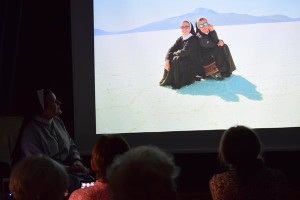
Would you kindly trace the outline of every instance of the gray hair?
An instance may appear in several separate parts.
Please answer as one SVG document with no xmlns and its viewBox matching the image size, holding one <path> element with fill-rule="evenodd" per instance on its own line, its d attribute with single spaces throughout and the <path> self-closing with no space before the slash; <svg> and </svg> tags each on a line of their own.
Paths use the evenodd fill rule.
<svg viewBox="0 0 300 200">
<path fill-rule="evenodd" d="M 173 157 L 157 147 L 151 146 L 142 146 L 133 148 L 121 156 L 114 160 L 108 171 L 108 181 L 113 199 L 116 200 L 154 200 L 152 199 L 161 200 L 171 200 L 176 199 L 176 191 L 175 180 L 179 173 L 179 171 L 174 162 Z"/>
<path fill-rule="evenodd" d="M 64 194 L 67 190 L 68 186 L 68 177 L 67 173 L 61 164 L 60 164 L 48 157 L 40 155 L 37 155 L 26 158 L 16 165 L 13 169 L 11 174 L 9 188 L 13 195 L 16 200 L 50 200 L 54 199 L 58 200 L 64 198 Z"/>
</svg>

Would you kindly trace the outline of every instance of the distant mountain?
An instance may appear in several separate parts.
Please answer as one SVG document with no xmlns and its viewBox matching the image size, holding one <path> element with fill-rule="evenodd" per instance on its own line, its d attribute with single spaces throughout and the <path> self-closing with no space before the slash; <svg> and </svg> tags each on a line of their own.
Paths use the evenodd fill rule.
<svg viewBox="0 0 300 200">
<path fill-rule="evenodd" d="M 159 21 L 147 24 L 143 26 L 133 29 L 125 31 L 119 32 L 119 34 L 124 33 L 142 32 L 151 31 L 165 30 L 174 29 L 178 29 L 180 25 L 178 24 L 183 20 L 188 20 L 192 22 L 194 26 L 197 19 L 201 17 L 207 18 L 210 23 L 214 25 L 236 25 L 247 24 L 266 23 L 283 22 L 296 21 L 300 21 L 300 18 L 292 18 L 282 15 L 258 16 L 254 16 L 246 14 L 226 13 L 218 13 L 210 9 L 202 8 L 196 8 L 193 12 L 189 13 L 179 16 L 169 18 Z"/>
<path fill-rule="evenodd" d="M 110 34 L 112 33 L 99 29 L 94 29 L 94 35 L 105 35 Z"/>
</svg>

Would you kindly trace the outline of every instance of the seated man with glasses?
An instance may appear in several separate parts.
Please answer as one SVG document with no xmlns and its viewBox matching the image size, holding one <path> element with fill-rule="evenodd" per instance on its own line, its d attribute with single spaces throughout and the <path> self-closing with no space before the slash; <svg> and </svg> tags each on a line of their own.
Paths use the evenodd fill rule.
<svg viewBox="0 0 300 200">
<path fill-rule="evenodd" d="M 218 80 L 222 80 L 226 77 L 229 77 L 236 68 L 229 49 L 227 45 L 223 41 L 219 39 L 213 25 L 209 24 L 206 18 L 199 18 L 196 23 L 196 36 L 198 37 L 198 41 L 200 48 L 200 53 L 203 59 L 204 63 L 204 69 L 206 77 L 211 77 Z"/>
</svg>

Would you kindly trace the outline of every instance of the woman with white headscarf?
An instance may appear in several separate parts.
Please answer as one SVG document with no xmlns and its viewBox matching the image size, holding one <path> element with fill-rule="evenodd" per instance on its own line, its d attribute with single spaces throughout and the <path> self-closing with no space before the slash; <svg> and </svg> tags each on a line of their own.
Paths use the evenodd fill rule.
<svg viewBox="0 0 300 200">
<path fill-rule="evenodd" d="M 36 92 L 35 97 L 32 103 L 35 108 L 35 115 L 31 120 L 24 128 L 21 134 L 20 144 L 21 152 L 21 157 L 29 157 L 33 155 L 40 154 L 45 155 L 62 164 L 69 166 L 68 168 L 69 172 L 79 173 L 84 173 L 88 171 L 82 164 L 80 155 L 73 140 L 71 138 L 63 122 L 59 116 L 62 112 L 60 107 L 61 103 L 56 97 L 56 96 L 51 90 L 47 89 L 41 89 Z"/>
<path fill-rule="evenodd" d="M 181 22 L 181 26 L 180 26 L 182 34 L 176 41 L 174 45 L 169 49 L 165 58 L 164 74 L 162 79 L 160 82 L 160 86 L 171 85 L 173 89 L 178 89 L 185 85 L 189 85 L 195 81 L 195 75 L 194 68 L 197 64 L 197 40 L 195 36 L 195 32 L 193 26 L 190 22 L 185 20 Z"/>
</svg>

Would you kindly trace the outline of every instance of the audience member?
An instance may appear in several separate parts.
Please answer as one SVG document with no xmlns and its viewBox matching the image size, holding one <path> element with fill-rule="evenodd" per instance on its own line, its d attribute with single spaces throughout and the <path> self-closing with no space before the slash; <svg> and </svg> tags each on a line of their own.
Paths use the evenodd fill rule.
<svg viewBox="0 0 300 200">
<path fill-rule="evenodd" d="M 236 126 L 230 128 L 226 131 L 222 135 L 219 147 L 219 155 L 220 161 L 226 165 L 229 169 L 225 172 L 219 174 L 215 174 L 211 179 L 209 183 L 211 194 L 213 200 L 287 200 L 291 198 L 291 193 L 286 176 L 281 171 L 273 169 L 267 168 L 264 164 L 263 160 L 260 158 L 261 146 L 259 139 L 254 131 L 244 126 Z"/>
<path fill-rule="evenodd" d="M 106 176 L 106 171 L 108 167 L 112 163 L 115 156 L 120 155 L 127 151 L 130 147 L 123 137 L 116 135 L 102 135 L 97 141 L 97 142 L 93 148 L 91 158 L 91 166 L 93 171 L 94 169 L 96 176 L 96 181 L 93 186 L 75 190 L 70 196 L 69 200 L 92 200 L 96 199 L 107 200 L 111 199 L 109 194 L 107 181 Z"/>
<path fill-rule="evenodd" d="M 175 180 L 178 175 L 178 169 L 175 165 L 173 159 L 159 148 L 151 146 L 142 146 L 133 148 L 121 156 L 115 159 L 108 172 L 108 179 L 109 187 L 113 200 L 172 200 L 177 199 L 177 196 L 175 184 Z"/>
<path fill-rule="evenodd" d="M 228 46 L 224 42 L 224 41 L 219 39 L 216 31 L 213 25 L 208 23 L 207 18 L 201 18 L 197 20 L 196 27 L 196 34 L 200 47 L 201 53 L 204 63 L 204 70 L 206 75 L 218 80 L 222 80 L 225 77 L 229 77 L 236 68 L 233 60 Z"/>
<path fill-rule="evenodd" d="M 67 174 L 63 166 L 52 159 L 48 157 L 40 155 L 36 155 L 27 158 L 23 160 L 16 164 L 11 173 L 9 187 L 15 200 L 59 200 L 64 199 L 67 189 L 68 185 L 68 181 Z"/>
<path fill-rule="evenodd" d="M 81 157 L 74 142 L 70 136 L 63 122 L 59 116 L 62 112 L 60 107 L 61 103 L 56 97 L 56 96 L 50 89 L 42 89 L 29 96 L 32 101 L 28 104 L 29 110 L 24 120 L 25 122 L 22 129 L 19 141 L 18 149 L 15 153 L 14 158 L 16 164 L 21 159 L 34 155 L 39 154 L 47 156 L 60 163 L 64 166 L 69 174 L 69 193 L 80 187 L 80 182 L 83 180 L 95 180 L 90 176 L 88 175 L 89 171 L 83 164 L 81 161 Z"/>
<path fill-rule="evenodd" d="M 30 122 L 24 128 L 21 134 L 20 144 L 22 157 L 28 157 L 37 154 L 42 154 L 48 156 L 54 160 L 67 166 L 70 166 L 67 171 L 76 173 L 78 172 L 86 174 L 87 170 L 82 163 L 80 155 L 73 141 L 69 135 L 63 122 L 59 116 L 62 112 L 60 108 L 61 102 L 57 99 L 55 95 L 51 90 L 47 89 L 38 90 L 34 96 L 34 100 L 32 109 L 34 109 L 36 114 Z"/>
<path fill-rule="evenodd" d="M 194 67 L 198 64 L 197 57 L 197 40 L 195 36 L 195 32 L 192 24 L 188 21 L 182 21 L 180 26 L 182 34 L 176 41 L 173 46 L 169 49 L 165 58 L 164 72 L 162 80 L 160 82 L 160 86 L 171 85 L 174 89 L 178 89 L 185 85 L 189 85 L 195 81 L 195 76 Z"/>
</svg>

